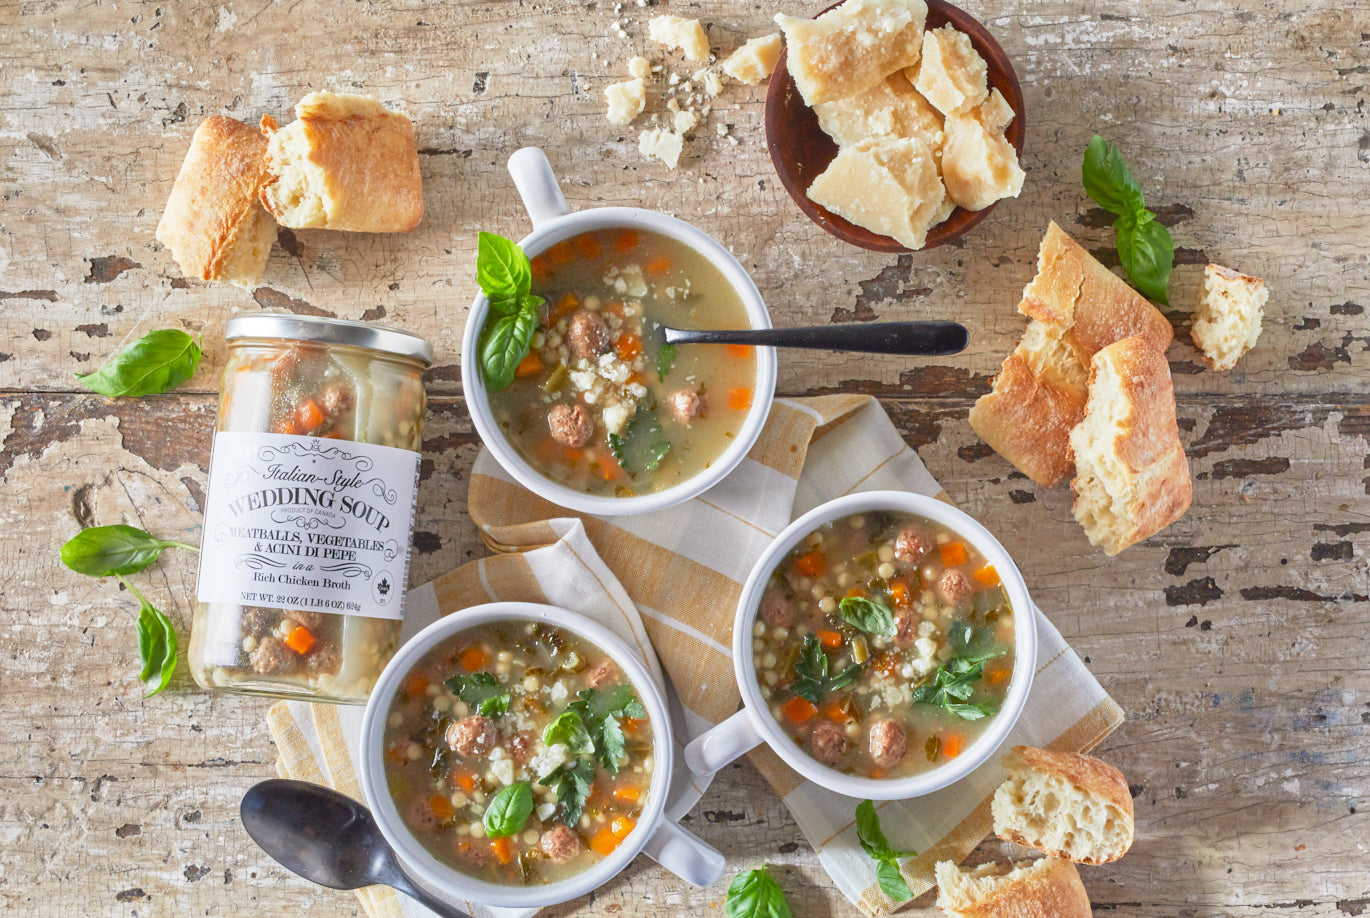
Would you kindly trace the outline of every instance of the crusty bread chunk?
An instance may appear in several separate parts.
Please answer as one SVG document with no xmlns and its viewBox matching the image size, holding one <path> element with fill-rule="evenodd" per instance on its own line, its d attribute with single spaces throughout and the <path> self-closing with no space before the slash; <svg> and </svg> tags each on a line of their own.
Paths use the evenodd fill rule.
<svg viewBox="0 0 1370 918">
<path fill-rule="evenodd" d="M 972 869 L 962 869 L 950 861 L 938 862 L 934 868 L 938 889 L 937 906 L 950 918 L 1090 918 L 1090 903 L 1077 869 L 1069 860 L 1051 857 L 1017 865 L 984 864 Z"/>
<path fill-rule="evenodd" d="M 927 231 L 943 216 L 945 196 L 932 150 L 917 138 L 874 137 L 842 148 L 827 169 L 813 181 L 807 193 L 810 198 L 830 211 L 872 231 L 890 236 L 911 249 L 920 249 L 925 244 Z"/>
<path fill-rule="evenodd" d="M 1165 355 L 1144 338 L 1131 337 L 1107 346 L 1093 356 L 1089 379 L 1089 393 L 1084 419 L 1069 435 L 1077 472 L 1071 484 L 1075 495 L 1072 511 L 1091 541 L 1111 555 L 1162 530 L 1183 515 L 1191 503 L 1192 484 L 1177 425 L 1173 385 Z"/>
<path fill-rule="evenodd" d="M 703 27 L 697 19 L 688 19 L 672 15 L 661 15 L 652 18 L 649 23 L 649 39 L 669 47 L 681 50 L 687 60 L 695 62 L 706 61 L 709 56 L 709 44 Z"/>
<path fill-rule="evenodd" d="M 610 123 L 618 125 L 628 125 L 644 110 L 646 97 L 644 80 L 639 77 L 633 79 L 612 84 L 604 88 L 604 92 L 608 106 L 607 119 Z"/>
<path fill-rule="evenodd" d="M 269 167 L 274 179 L 261 192 L 262 201 L 281 224 L 293 228 L 320 228 L 364 232 L 409 232 L 417 226 L 423 215 L 422 184 L 413 125 L 407 115 L 387 110 L 379 101 L 363 95 L 316 92 L 306 96 L 295 106 L 296 121 L 281 130 L 270 117 L 263 118 L 262 128 L 268 139 Z"/>
<path fill-rule="evenodd" d="M 247 289 L 255 287 L 263 271 L 276 235 L 276 223 L 259 202 L 259 191 L 270 178 L 267 168 L 267 142 L 255 128 L 231 118 L 216 115 L 204 121 L 196 130 L 156 232 L 156 239 L 168 247 L 184 275 L 212 281 L 225 281 Z"/>
<path fill-rule="evenodd" d="M 768 35 L 752 38 L 731 53 L 722 66 L 723 72 L 729 77 L 749 85 L 755 85 L 768 78 L 774 70 L 783 46 L 781 33 L 773 33 Z"/>
<path fill-rule="evenodd" d="M 970 412 L 970 425 L 983 440 L 1041 486 L 1051 487 L 1068 478 L 1074 466 L 1069 443 L 1070 432 L 1084 418 L 1089 362 L 1100 349 L 1122 338 L 1139 335 L 1162 355 L 1174 335 L 1169 322 L 1158 310 L 1100 263 L 1052 222 L 1038 250 L 1038 273 L 1026 288 L 1018 310 L 1032 319 L 1018 348 L 1006 359 L 991 392 L 980 398 Z"/>
<path fill-rule="evenodd" d="M 1093 756 L 1018 746 L 1003 757 L 1007 777 L 995 793 L 992 804 L 995 834 L 1003 839 L 1079 863 L 1095 865 L 1116 861 L 1130 848 L 1134 835 L 1133 801 L 1124 775 L 1116 768 Z"/>
<path fill-rule="evenodd" d="M 1002 128 L 990 129 L 974 113 L 947 116 L 943 135 L 942 154 L 943 180 L 950 198 L 959 206 L 971 211 L 983 210 L 1002 198 L 1019 196 L 1025 177 L 1013 146 L 1006 140 Z"/>
<path fill-rule="evenodd" d="M 907 74 L 920 92 L 945 116 L 966 114 L 983 102 L 988 95 L 987 78 L 987 64 L 975 49 L 969 37 L 950 25 L 924 32 L 919 64 Z"/>
<path fill-rule="evenodd" d="M 777 13 L 775 20 L 784 33 L 788 51 L 787 67 L 804 101 L 810 106 L 868 89 L 897 70 L 916 64 L 920 57 L 927 11 L 925 0 L 847 0 L 838 7 L 814 19 L 801 19 Z"/>
<path fill-rule="evenodd" d="M 1268 297 L 1268 291 L 1263 280 L 1243 274 L 1216 264 L 1208 264 L 1199 294 L 1192 332 L 1193 341 L 1201 349 L 1205 362 L 1214 370 L 1231 370 L 1242 356 L 1254 346 L 1259 336 L 1263 320 L 1263 309 Z"/>
<path fill-rule="evenodd" d="M 940 150 L 943 119 L 934 107 L 920 94 L 900 70 L 864 91 L 813 106 L 821 128 L 840 146 L 851 145 L 872 137 L 912 137 L 921 140 L 937 154 Z"/>
</svg>

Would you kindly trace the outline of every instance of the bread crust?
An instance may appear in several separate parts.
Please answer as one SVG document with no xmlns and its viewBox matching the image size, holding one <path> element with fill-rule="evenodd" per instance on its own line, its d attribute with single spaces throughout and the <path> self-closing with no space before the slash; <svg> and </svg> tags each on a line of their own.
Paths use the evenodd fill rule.
<svg viewBox="0 0 1370 918">
<path fill-rule="evenodd" d="M 307 95 L 296 107 L 297 121 L 279 131 L 301 134 L 306 150 L 306 164 L 287 164 L 281 144 L 270 145 L 271 182 L 262 191 L 261 200 L 281 224 L 295 228 L 322 228 L 359 232 L 409 232 L 419 225 L 423 214 L 422 183 L 413 124 L 406 114 L 390 111 L 371 97 L 320 92 Z M 303 221 L 292 215 L 293 205 L 282 197 L 281 179 L 287 168 L 315 168 L 323 206 Z M 279 129 L 264 119 L 262 130 L 273 139 Z"/>
<path fill-rule="evenodd" d="M 1015 747 L 1002 758 L 1006 773 L 1012 777 L 1019 777 L 1029 773 L 1043 773 L 1058 777 L 1083 793 L 1116 807 L 1125 814 L 1127 823 L 1127 844 L 1114 856 L 1078 858 L 1078 863 L 1098 865 L 1118 860 L 1130 847 L 1133 836 L 1134 802 L 1125 777 L 1119 769 L 1096 757 L 1078 753 L 1061 752 L 1020 745 Z M 996 812 L 995 833 L 999 838 L 1040 851 L 1050 857 L 1069 858 L 1067 851 L 1047 847 L 1003 826 Z"/>
<path fill-rule="evenodd" d="M 1060 858 L 1044 858 L 1032 864 L 1031 869 L 1006 886 L 974 902 L 944 903 L 944 895 L 939 892 L 938 905 L 946 914 L 960 918 L 1091 918 L 1091 909 L 1087 893 L 1074 863 Z M 944 864 L 938 864 L 939 884 L 944 876 Z"/>
<path fill-rule="evenodd" d="M 249 287 L 260 277 L 275 235 L 271 217 L 259 203 L 259 193 L 270 177 L 267 167 L 267 143 L 257 130 L 242 122 L 225 116 L 212 116 L 199 125 L 176 179 L 164 213 L 158 225 L 155 238 L 168 247 L 184 275 L 212 281 L 226 280 Z"/>
<path fill-rule="evenodd" d="M 979 437 L 1042 487 L 1052 487 L 1069 477 L 1073 469 L 1069 446 L 1070 432 L 1085 415 L 1085 394 L 1035 371 L 1021 346 L 1006 358 L 994 382 L 992 391 L 979 399 L 970 411 L 969 422 Z"/>
</svg>

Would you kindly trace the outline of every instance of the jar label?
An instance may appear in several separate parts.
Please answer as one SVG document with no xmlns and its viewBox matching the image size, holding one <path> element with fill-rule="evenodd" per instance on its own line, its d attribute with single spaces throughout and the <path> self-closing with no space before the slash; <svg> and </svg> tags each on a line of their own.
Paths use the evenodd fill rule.
<svg viewBox="0 0 1370 918">
<path fill-rule="evenodd" d="M 198 581 L 199 602 L 314 611 L 401 620 L 408 577 L 410 544 L 421 456 L 410 450 L 350 441 L 269 433 L 220 431 L 214 436 Z"/>
</svg>

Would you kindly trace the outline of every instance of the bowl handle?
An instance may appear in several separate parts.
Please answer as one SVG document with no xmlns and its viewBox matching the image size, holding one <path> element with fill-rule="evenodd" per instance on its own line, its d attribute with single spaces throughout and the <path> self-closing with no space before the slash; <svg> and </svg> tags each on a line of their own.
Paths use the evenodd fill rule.
<svg viewBox="0 0 1370 918">
<path fill-rule="evenodd" d="M 763 738 L 756 728 L 750 713 L 744 708 L 729 718 L 690 742 L 686 747 L 684 753 L 686 765 L 692 773 L 702 776 L 711 775 L 745 753 L 763 742 Z"/>
<path fill-rule="evenodd" d="M 535 147 L 526 147 L 518 150 L 509 158 L 507 166 L 527 212 L 535 229 L 545 223 L 569 213 L 569 209 L 550 164 L 543 152 Z"/>
<path fill-rule="evenodd" d="M 667 819 L 663 819 L 643 848 L 643 852 L 680 878 L 695 886 L 709 886 L 716 882 L 722 874 L 725 866 L 724 855 L 692 833 Z"/>
</svg>

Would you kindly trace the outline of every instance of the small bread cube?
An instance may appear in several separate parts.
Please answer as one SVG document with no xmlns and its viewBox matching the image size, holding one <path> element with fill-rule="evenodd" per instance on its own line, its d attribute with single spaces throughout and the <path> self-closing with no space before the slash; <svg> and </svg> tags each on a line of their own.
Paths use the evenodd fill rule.
<svg viewBox="0 0 1370 918">
<path fill-rule="evenodd" d="M 723 70 L 729 77 L 749 85 L 754 85 L 768 78 L 774 69 L 782 49 L 782 38 L 778 32 L 768 35 L 749 39 L 746 43 L 734 51 L 723 63 Z"/>
<path fill-rule="evenodd" d="M 944 211 L 945 194 L 932 151 L 924 142 L 915 138 L 880 137 L 840 148 L 837 156 L 823 173 L 814 180 L 807 192 L 811 199 L 834 213 L 875 232 L 891 236 L 910 249 L 922 249 L 928 232 Z"/>
<path fill-rule="evenodd" d="M 608 104 L 607 119 L 611 124 L 626 125 L 632 122 L 645 108 L 645 86 L 644 81 L 641 77 L 609 85 L 603 90 Z"/>
<path fill-rule="evenodd" d="M 1263 280 L 1242 274 L 1216 264 L 1209 264 L 1206 269 L 1198 300 L 1192 332 L 1193 341 L 1201 350 L 1205 361 L 1212 369 L 1225 371 L 1233 368 L 1240 357 L 1254 346 L 1260 334 L 1263 318 L 1263 308 L 1268 298 L 1268 291 Z"/>
<path fill-rule="evenodd" d="M 897 71 L 868 90 L 833 101 L 812 106 L 821 128 L 841 146 L 857 143 L 867 138 L 883 136 L 914 137 L 924 141 L 937 154 L 940 149 L 940 136 L 943 126 L 942 116 L 912 85 L 902 71 Z"/>
<path fill-rule="evenodd" d="M 671 48 L 680 49 L 687 60 L 698 62 L 707 60 L 709 56 L 709 45 L 705 31 L 698 20 L 669 15 L 661 15 L 651 19 L 649 23 L 649 39 Z"/>
<path fill-rule="evenodd" d="M 946 116 L 965 114 L 985 100 L 988 94 L 986 63 L 974 48 L 968 36 L 949 25 L 923 33 L 921 59 L 914 74 L 909 74 L 917 89 Z"/>
<path fill-rule="evenodd" d="M 961 207 L 973 211 L 982 210 L 1002 198 L 1019 196 L 1025 176 L 1018 162 L 1016 151 L 1000 131 L 989 130 L 978 118 L 969 114 L 947 117 L 944 128 L 942 150 L 942 173 L 948 195 Z"/>
</svg>

